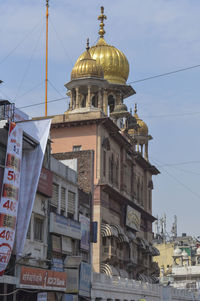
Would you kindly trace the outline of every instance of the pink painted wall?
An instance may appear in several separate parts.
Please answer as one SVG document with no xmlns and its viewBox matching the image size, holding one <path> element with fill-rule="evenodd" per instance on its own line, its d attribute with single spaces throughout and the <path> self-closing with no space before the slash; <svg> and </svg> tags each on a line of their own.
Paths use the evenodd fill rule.
<svg viewBox="0 0 200 301">
<path fill-rule="evenodd" d="M 51 139 L 53 143 L 51 145 L 52 149 L 52 153 L 72 152 L 73 150 L 73 146 L 77 145 L 81 145 L 82 146 L 81 150 L 94 150 L 94 179 L 95 185 L 97 183 L 96 174 L 96 160 L 97 138 L 97 126 L 94 124 L 90 125 L 85 125 L 76 127 L 72 127 L 68 128 L 68 127 L 63 128 L 51 129 Z"/>
</svg>

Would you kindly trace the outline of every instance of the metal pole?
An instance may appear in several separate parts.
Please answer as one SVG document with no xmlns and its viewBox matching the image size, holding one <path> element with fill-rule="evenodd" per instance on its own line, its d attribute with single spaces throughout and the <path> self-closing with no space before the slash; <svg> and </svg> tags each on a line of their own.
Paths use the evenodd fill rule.
<svg viewBox="0 0 200 301">
<path fill-rule="evenodd" d="M 48 18 L 49 14 L 48 12 L 49 4 L 49 0 L 46 0 L 46 70 L 45 87 L 45 116 L 47 116 L 47 94 L 48 78 Z"/>
</svg>

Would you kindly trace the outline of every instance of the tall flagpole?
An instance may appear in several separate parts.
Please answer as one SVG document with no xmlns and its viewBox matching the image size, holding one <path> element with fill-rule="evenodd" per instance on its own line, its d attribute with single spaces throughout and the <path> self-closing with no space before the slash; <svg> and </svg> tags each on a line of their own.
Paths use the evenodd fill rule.
<svg viewBox="0 0 200 301">
<path fill-rule="evenodd" d="M 49 14 L 48 10 L 49 6 L 49 0 L 46 0 L 46 69 L 45 86 L 45 116 L 47 116 L 47 94 L 48 78 L 48 18 Z"/>
</svg>

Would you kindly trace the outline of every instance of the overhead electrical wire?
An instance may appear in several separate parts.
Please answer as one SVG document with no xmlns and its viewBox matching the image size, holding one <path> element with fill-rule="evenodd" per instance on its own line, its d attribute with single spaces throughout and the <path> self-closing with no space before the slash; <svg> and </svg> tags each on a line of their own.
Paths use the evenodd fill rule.
<svg viewBox="0 0 200 301">
<path fill-rule="evenodd" d="M 153 76 L 148 77 L 141 79 L 130 82 L 127 83 L 129 84 L 136 83 L 149 80 L 157 78 L 166 76 L 176 73 L 185 71 L 196 68 L 200 67 L 200 64 L 196 65 L 195 65 L 179 69 L 164 73 Z"/>
<path fill-rule="evenodd" d="M 52 27 L 57 37 L 57 38 L 59 41 L 64 51 L 64 52 L 70 61 L 70 62 L 72 66 L 74 65 L 71 58 L 66 49 L 62 40 L 55 27 L 55 26 L 52 21 L 50 17 L 49 16 L 49 20 Z"/>
<path fill-rule="evenodd" d="M 169 172 L 164 168 L 160 166 L 159 168 L 163 169 L 164 172 L 168 174 L 168 176 L 169 176 L 182 186 L 191 193 L 199 199 L 200 199 L 200 195 L 194 191 L 188 186 L 181 181 L 172 174 Z M 151 160 L 158 166 L 159 166 L 158 162 L 156 162 L 151 156 Z"/>
<path fill-rule="evenodd" d="M 187 174 L 198 175 L 200 176 L 200 173 L 188 170 L 184 169 L 174 166 L 168 166 L 171 168 L 176 169 L 174 170 L 179 171 Z"/>
<path fill-rule="evenodd" d="M 196 66 L 191 66 L 189 67 L 176 70 L 166 73 L 165 73 L 158 75 L 146 78 L 145 78 L 131 82 L 130 82 L 127 84 L 136 83 L 138 82 L 150 80 L 158 77 L 165 76 L 175 73 L 184 71 L 195 68 L 200 67 L 200 65 L 194 65 Z M 150 118 L 169 117 L 185 116 L 190 115 L 199 115 L 200 113 L 200 112 L 187 112 L 189 113 L 172 114 L 155 115 L 145 116 L 143 117 Z M 31 108 L 31 106 L 35 106 L 38 104 L 32 104 L 34 105 L 30 105 Z M 54 101 L 58 101 L 60 99 L 58 99 Z M 39 106 L 42 103 L 38 103 Z M 21 107 L 24 108 L 26 107 Z"/>
<path fill-rule="evenodd" d="M 23 83 L 26 76 L 30 67 L 32 61 L 37 48 L 39 44 L 39 42 L 41 38 L 44 27 L 42 27 L 40 31 L 39 35 L 37 39 L 32 52 L 28 62 L 25 70 L 19 85 L 17 90 L 16 95 L 14 99 L 16 99 L 18 95 Z"/>
<path fill-rule="evenodd" d="M 63 97 L 63 96 L 58 89 L 54 86 L 52 82 L 48 79 L 48 81 L 52 88 L 62 97 Z"/>
<path fill-rule="evenodd" d="M 46 102 L 39 102 L 41 103 L 37 103 L 25 106 L 21 107 L 20 107 L 17 109 L 22 109 L 35 106 L 42 105 Z M 68 97 L 63 97 L 61 98 L 60 98 L 48 101 L 48 103 L 50 103 L 59 101 L 70 98 Z"/>
<path fill-rule="evenodd" d="M 15 99 L 20 98 L 28 94 L 37 88 L 43 85 L 44 85 L 45 82 L 43 81 L 39 83 L 27 91 L 17 97 L 17 98 Z"/>
<path fill-rule="evenodd" d="M 175 163 L 165 163 L 161 165 L 158 165 L 158 167 L 173 166 L 182 165 L 189 164 L 193 164 L 200 163 L 200 161 L 198 160 L 194 161 L 186 161 Z"/>
<path fill-rule="evenodd" d="M 28 37 L 32 37 L 31 33 L 35 31 L 34 30 L 42 23 L 40 22 L 32 28 L 24 37 L 9 53 L 0 61 L 0 65 L 1 64 L 13 53 L 14 53 L 14 52 Z"/>
</svg>

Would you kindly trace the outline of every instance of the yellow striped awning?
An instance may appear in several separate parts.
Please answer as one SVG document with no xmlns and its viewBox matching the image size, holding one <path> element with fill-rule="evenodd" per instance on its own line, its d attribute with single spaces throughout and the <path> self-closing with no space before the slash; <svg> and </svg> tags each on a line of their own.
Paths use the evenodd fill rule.
<svg viewBox="0 0 200 301">
<path fill-rule="evenodd" d="M 101 236 L 104 237 L 109 237 L 111 236 L 118 237 L 118 233 L 115 227 L 111 226 L 112 225 L 102 223 L 101 226 Z"/>
</svg>

